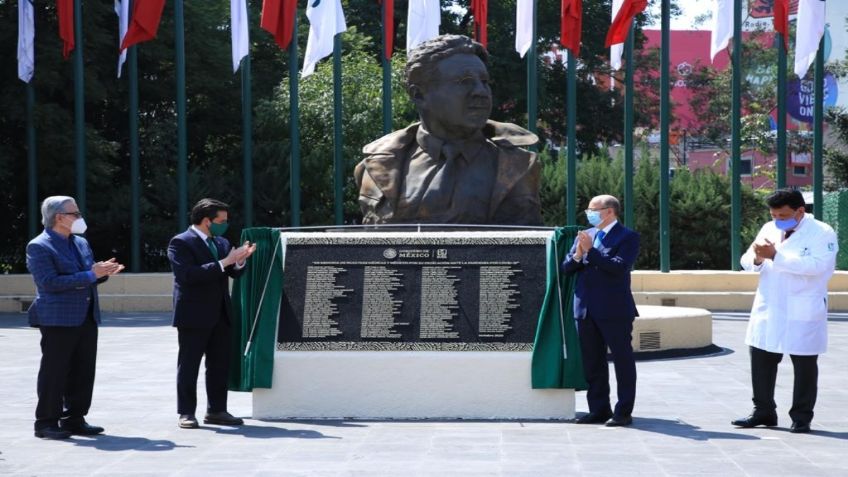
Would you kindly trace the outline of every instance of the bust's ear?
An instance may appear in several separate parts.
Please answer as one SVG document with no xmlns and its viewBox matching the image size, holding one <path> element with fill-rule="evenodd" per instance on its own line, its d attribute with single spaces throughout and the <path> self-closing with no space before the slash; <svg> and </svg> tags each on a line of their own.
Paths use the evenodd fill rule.
<svg viewBox="0 0 848 477">
<path fill-rule="evenodd" d="M 424 93 L 420 86 L 412 84 L 407 87 L 407 92 L 410 98 L 417 108 L 423 107 L 424 102 Z"/>
</svg>

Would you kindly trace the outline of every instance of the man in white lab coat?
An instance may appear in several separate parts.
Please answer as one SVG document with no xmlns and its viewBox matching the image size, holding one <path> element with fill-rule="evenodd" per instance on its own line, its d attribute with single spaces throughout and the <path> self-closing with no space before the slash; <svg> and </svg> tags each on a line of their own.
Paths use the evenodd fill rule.
<svg viewBox="0 0 848 477">
<path fill-rule="evenodd" d="M 837 251 L 837 237 L 832 228 L 805 212 L 803 195 L 798 191 L 783 189 L 769 195 L 766 201 L 773 219 L 762 227 L 755 240 L 740 260 L 744 270 L 760 272 L 760 278 L 749 321 L 746 338 L 750 351 L 754 409 L 750 416 L 732 421 L 733 425 L 746 428 L 763 425 L 769 427 L 778 425 L 774 393 L 778 364 L 785 353 L 790 355 L 794 370 L 793 402 L 789 414 L 792 420 L 791 432 L 800 433 L 809 432 L 817 393 L 817 357 L 827 350 L 827 284 L 834 271 Z"/>
</svg>

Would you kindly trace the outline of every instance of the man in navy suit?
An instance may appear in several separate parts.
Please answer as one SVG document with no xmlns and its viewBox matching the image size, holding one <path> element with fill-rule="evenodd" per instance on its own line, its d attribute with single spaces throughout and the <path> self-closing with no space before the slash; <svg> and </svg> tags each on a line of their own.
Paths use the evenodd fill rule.
<svg viewBox="0 0 848 477">
<path fill-rule="evenodd" d="M 64 440 L 72 435 L 95 435 L 104 432 L 103 427 L 89 425 L 85 420 L 91 404 L 95 374 L 98 330 L 100 319 L 97 285 L 107 280 L 109 276 L 120 272 L 124 267 L 113 259 L 96 263 L 88 243 L 81 235 L 88 228 L 73 197 L 53 196 L 45 199 L 41 206 L 43 232 L 28 243 L 26 250 L 26 263 L 36 286 L 36 296 L 28 311 L 30 325 L 40 329 L 42 357 L 37 382 L 38 403 L 35 414 L 35 437 Z"/>
<path fill-rule="evenodd" d="M 585 375 L 588 384 L 587 399 L 590 412 L 576 420 L 583 425 L 604 423 L 608 426 L 626 426 L 632 423 L 632 412 L 635 400 L 636 370 L 631 341 L 633 321 L 638 314 L 631 292 L 631 272 L 639 251 L 639 234 L 619 224 L 620 203 L 614 196 L 600 195 L 591 200 L 585 214 L 593 229 L 580 232 L 561 267 L 568 274 L 577 274 L 574 297 L 574 313 L 578 328 Z M 618 401 L 613 412 L 610 403 L 609 371 L 607 361 L 607 347 L 612 354 L 616 373 Z"/>
<path fill-rule="evenodd" d="M 202 199 L 191 209 L 191 228 L 171 238 L 168 249 L 168 255 L 174 275 L 174 311 L 173 326 L 177 327 L 179 344 L 177 384 L 179 428 L 199 428 L 195 413 L 197 404 L 196 387 L 201 358 L 205 355 L 207 406 L 204 424 L 241 425 L 244 421 L 227 412 L 227 381 L 229 369 L 232 313 L 229 289 L 229 278 L 236 278 L 242 274 L 246 259 L 256 250 L 248 241 L 241 247 L 233 248 L 223 236 L 227 229 L 228 205 L 213 199 Z"/>
</svg>

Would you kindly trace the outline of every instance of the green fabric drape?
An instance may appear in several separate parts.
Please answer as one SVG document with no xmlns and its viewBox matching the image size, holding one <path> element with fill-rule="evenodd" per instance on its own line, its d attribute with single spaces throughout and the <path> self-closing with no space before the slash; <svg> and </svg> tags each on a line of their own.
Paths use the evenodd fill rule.
<svg viewBox="0 0 848 477">
<path fill-rule="evenodd" d="M 557 228 L 548 243 L 546 261 L 547 267 L 546 291 L 540 314 L 533 348 L 531 369 L 532 377 L 532 388 L 571 388 L 577 390 L 585 390 L 587 386 L 584 375 L 580 345 L 573 314 L 573 296 L 575 276 L 567 277 L 558 270 L 577 234 L 578 227 Z M 565 354 L 563 346 L 563 335 L 565 342 Z M 557 287 L 557 277 L 559 277 L 559 287 Z"/>
<path fill-rule="evenodd" d="M 233 334 L 231 352 L 231 361 L 228 385 L 231 391 L 251 391 L 255 388 L 271 388 L 278 316 L 283 288 L 283 252 L 280 241 L 280 230 L 262 227 L 243 229 L 240 244 L 247 240 L 257 245 L 256 251 L 248 261 L 243 275 L 235 281 L 233 288 Z M 244 354 L 253 329 L 252 344 L 246 357 Z M 266 295 L 262 299 L 263 289 Z"/>
</svg>

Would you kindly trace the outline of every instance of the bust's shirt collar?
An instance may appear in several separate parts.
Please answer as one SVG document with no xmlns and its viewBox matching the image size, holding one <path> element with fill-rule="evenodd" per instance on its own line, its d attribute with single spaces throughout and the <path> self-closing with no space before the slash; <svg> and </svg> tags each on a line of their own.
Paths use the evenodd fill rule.
<svg viewBox="0 0 848 477">
<path fill-rule="evenodd" d="M 439 160 L 446 145 L 450 148 L 452 147 L 459 150 L 464 158 L 468 161 L 475 159 L 486 141 L 486 139 L 482 131 L 477 131 L 471 138 L 460 140 L 447 141 L 438 137 L 426 130 L 424 123 L 421 123 L 416 133 L 416 141 L 419 147 L 427 153 L 431 158 Z"/>
</svg>

